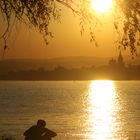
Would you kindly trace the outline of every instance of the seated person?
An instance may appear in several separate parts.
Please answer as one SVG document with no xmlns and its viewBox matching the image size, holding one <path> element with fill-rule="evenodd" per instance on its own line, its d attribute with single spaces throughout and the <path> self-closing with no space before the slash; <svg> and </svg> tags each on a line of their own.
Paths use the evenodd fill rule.
<svg viewBox="0 0 140 140">
<path fill-rule="evenodd" d="M 43 120 L 38 120 L 37 123 L 37 125 L 35 125 L 29 128 L 29 129 L 24 132 L 25 140 L 50 140 L 54 137 L 58 135 L 56 133 L 52 131 L 47 128 L 45 128 L 46 124 L 47 123 Z"/>
</svg>

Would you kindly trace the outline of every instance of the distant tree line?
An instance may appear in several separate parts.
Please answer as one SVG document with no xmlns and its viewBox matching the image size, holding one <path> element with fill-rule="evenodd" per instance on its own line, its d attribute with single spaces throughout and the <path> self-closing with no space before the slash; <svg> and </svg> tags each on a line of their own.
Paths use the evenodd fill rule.
<svg viewBox="0 0 140 140">
<path fill-rule="evenodd" d="M 44 68 L 40 68 L 36 70 L 29 70 L 11 71 L 9 72 L 5 75 L 1 75 L 0 78 L 2 80 L 88 80 L 99 79 L 103 79 L 122 80 L 140 80 L 140 65 L 130 65 L 126 67 L 123 65 L 107 65 L 109 66 L 105 66 L 95 67 L 94 66 L 87 68 L 83 68 L 67 69 L 61 66 L 56 67 L 54 70 L 45 70 Z"/>
</svg>

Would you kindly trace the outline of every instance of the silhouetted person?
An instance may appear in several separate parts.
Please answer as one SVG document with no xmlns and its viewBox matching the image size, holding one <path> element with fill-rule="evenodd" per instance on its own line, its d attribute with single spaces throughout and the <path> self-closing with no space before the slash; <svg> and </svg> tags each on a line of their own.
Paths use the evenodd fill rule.
<svg viewBox="0 0 140 140">
<path fill-rule="evenodd" d="M 44 120 L 38 120 L 37 123 L 37 125 L 35 125 L 30 128 L 24 132 L 25 140 L 50 140 L 57 135 L 56 133 L 46 128 L 45 129 L 46 123 Z"/>
</svg>

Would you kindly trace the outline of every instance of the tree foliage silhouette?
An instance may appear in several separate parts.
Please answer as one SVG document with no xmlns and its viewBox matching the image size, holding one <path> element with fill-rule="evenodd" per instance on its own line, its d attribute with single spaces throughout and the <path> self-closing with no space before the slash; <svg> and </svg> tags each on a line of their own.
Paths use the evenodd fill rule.
<svg viewBox="0 0 140 140">
<path fill-rule="evenodd" d="M 97 18 L 93 11 L 90 10 L 91 0 L 0 0 L 0 9 L 3 20 L 7 23 L 7 27 L 5 31 L 0 38 L 4 39 L 5 43 L 4 49 L 8 48 L 7 47 L 6 43 L 8 38 L 9 29 L 11 25 L 12 18 L 33 26 L 38 29 L 43 36 L 46 43 L 48 43 L 48 37 L 53 37 L 52 33 L 49 31 L 48 27 L 52 19 L 57 20 L 60 18 L 61 14 L 61 9 L 59 8 L 60 4 L 66 7 L 72 11 L 75 15 L 79 16 L 81 29 L 81 34 L 82 34 L 84 30 L 84 26 L 88 24 L 91 37 L 90 41 L 96 43 L 94 31 L 95 27 L 96 29 Z M 140 1 L 138 0 L 114 0 L 114 10 L 115 8 L 114 17 L 114 26 L 117 31 L 121 34 L 119 39 L 118 42 L 118 46 L 125 48 L 123 49 L 129 48 L 132 54 L 132 55 L 137 53 L 136 52 L 137 46 L 140 46 Z"/>
</svg>

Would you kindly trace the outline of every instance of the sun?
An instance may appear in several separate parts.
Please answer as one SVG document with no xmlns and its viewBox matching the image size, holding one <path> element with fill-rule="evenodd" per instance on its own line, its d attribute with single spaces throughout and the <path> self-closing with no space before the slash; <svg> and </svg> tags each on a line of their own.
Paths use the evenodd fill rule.
<svg viewBox="0 0 140 140">
<path fill-rule="evenodd" d="M 112 0 L 92 0 L 92 8 L 97 12 L 101 13 L 105 13 L 109 11 L 112 6 Z"/>
</svg>

